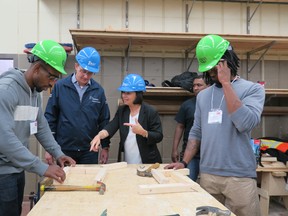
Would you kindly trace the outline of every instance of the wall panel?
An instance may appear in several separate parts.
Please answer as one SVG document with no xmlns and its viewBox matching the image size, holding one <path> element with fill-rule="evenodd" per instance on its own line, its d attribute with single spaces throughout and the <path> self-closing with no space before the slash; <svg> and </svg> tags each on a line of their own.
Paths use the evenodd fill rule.
<svg viewBox="0 0 288 216">
<path fill-rule="evenodd" d="M 279 5 L 262 5 L 260 15 L 261 13 L 261 34 L 268 35 L 279 35 L 280 30 L 279 27 Z M 270 14 L 270 16 L 267 16 L 267 14 Z"/>
<path fill-rule="evenodd" d="M 103 25 L 103 0 L 83 0 L 81 4 L 80 11 L 81 15 L 80 16 L 80 28 L 87 29 L 102 29 L 106 28 Z"/>
<path fill-rule="evenodd" d="M 223 33 L 230 34 L 240 34 L 243 32 L 241 28 L 242 27 L 241 23 L 243 14 L 241 8 L 241 4 L 230 3 L 228 4 L 223 4 Z"/>
</svg>

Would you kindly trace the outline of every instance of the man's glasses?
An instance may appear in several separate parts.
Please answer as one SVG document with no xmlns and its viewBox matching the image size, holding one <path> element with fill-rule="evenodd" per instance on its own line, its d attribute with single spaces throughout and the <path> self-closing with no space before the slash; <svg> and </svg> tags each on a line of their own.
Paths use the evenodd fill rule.
<svg viewBox="0 0 288 216">
<path fill-rule="evenodd" d="M 47 68 L 42 64 L 41 63 L 41 67 L 45 70 L 44 71 L 49 74 L 49 80 L 53 81 L 57 81 L 59 78 L 59 77 L 49 72 Z"/>
<path fill-rule="evenodd" d="M 89 70 L 87 70 L 83 68 L 79 65 L 79 72 L 80 72 L 85 75 L 89 76 L 93 75 L 93 73 L 88 71 Z"/>
</svg>

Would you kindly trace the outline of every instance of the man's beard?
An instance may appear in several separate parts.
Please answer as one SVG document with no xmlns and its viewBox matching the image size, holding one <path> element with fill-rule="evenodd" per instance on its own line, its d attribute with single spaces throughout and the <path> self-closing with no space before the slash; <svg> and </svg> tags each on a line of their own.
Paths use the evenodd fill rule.
<svg viewBox="0 0 288 216">
<path fill-rule="evenodd" d="M 37 86 L 33 89 L 40 93 L 41 92 L 44 90 L 40 87 L 38 86 Z"/>
<path fill-rule="evenodd" d="M 222 84 L 217 80 L 218 81 L 214 81 L 216 87 L 221 88 L 222 88 Z"/>
</svg>

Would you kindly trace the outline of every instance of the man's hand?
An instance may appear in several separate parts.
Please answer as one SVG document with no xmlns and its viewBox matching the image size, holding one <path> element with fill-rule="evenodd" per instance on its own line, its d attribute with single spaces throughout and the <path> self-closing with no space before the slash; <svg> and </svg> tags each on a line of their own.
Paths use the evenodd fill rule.
<svg viewBox="0 0 288 216">
<path fill-rule="evenodd" d="M 226 83 L 230 84 L 231 80 L 231 71 L 227 64 L 227 61 L 225 60 L 221 61 L 220 59 L 220 61 L 216 67 L 217 67 L 218 74 L 218 78 L 219 82 L 223 85 Z"/>
<path fill-rule="evenodd" d="M 52 155 L 47 152 L 45 152 L 45 158 L 46 162 L 50 165 L 53 165 L 54 164 L 54 160 L 52 156 Z"/>
<path fill-rule="evenodd" d="M 164 167 L 164 169 L 181 169 L 185 168 L 183 163 L 177 162 L 176 163 L 172 163 L 167 165 L 167 166 Z"/>
<path fill-rule="evenodd" d="M 174 152 L 173 150 L 171 156 L 172 162 L 176 162 L 179 161 L 179 154 L 178 150 L 175 150 Z"/>
<path fill-rule="evenodd" d="M 62 183 L 63 183 L 66 178 L 66 174 L 65 174 L 64 170 L 57 165 L 49 165 L 49 166 L 45 173 L 44 174 L 45 177 L 48 177 L 56 180 L 57 182 Z"/>
<path fill-rule="evenodd" d="M 64 155 L 60 157 L 59 157 L 57 161 L 63 169 L 64 166 L 75 166 L 76 163 L 71 157 Z"/>
<path fill-rule="evenodd" d="M 96 135 L 90 143 L 91 147 L 90 146 L 90 151 L 98 152 L 99 151 L 99 147 L 101 143 L 101 139 L 99 134 L 97 135 Z"/>
<path fill-rule="evenodd" d="M 105 148 L 101 150 L 99 161 L 100 164 L 106 164 L 108 160 L 109 153 L 109 149 L 107 148 Z"/>
</svg>

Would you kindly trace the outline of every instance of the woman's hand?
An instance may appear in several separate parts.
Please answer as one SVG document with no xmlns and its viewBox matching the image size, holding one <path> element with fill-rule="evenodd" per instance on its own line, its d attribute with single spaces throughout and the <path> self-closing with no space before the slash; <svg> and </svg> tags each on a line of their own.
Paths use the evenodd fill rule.
<svg viewBox="0 0 288 216">
<path fill-rule="evenodd" d="M 138 121 L 136 117 L 135 120 L 135 124 L 128 123 L 124 123 L 125 126 L 130 126 L 132 130 L 133 133 L 138 134 L 144 137 L 147 137 L 148 136 L 148 132 L 144 129 L 143 128 Z"/>
</svg>

